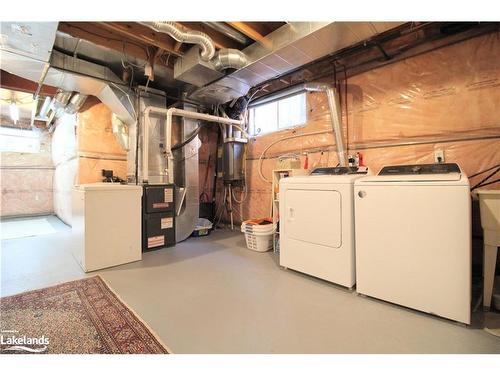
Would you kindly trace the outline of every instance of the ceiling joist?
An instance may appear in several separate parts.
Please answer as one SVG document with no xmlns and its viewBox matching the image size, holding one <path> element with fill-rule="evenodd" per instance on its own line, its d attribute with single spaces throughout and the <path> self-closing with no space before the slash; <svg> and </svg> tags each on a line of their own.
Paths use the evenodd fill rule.
<svg viewBox="0 0 500 375">
<path fill-rule="evenodd" d="M 175 49 L 175 41 L 166 34 L 158 33 L 147 27 L 137 23 L 109 22 L 100 22 L 99 25 L 103 28 L 143 44 L 157 47 L 176 56 L 182 56 L 182 53 Z"/>
<path fill-rule="evenodd" d="M 258 31 L 254 28 L 243 22 L 228 22 L 229 25 L 242 33 L 253 40 L 259 42 L 261 41 L 266 37 L 263 35 Z"/>
<path fill-rule="evenodd" d="M 226 48 L 232 48 L 241 49 L 243 46 L 234 40 L 215 30 L 205 25 L 201 22 L 179 22 L 180 25 L 187 29 L 198 31 L 207 34 L 213 41 L 217 49 Z"/>
</svg>

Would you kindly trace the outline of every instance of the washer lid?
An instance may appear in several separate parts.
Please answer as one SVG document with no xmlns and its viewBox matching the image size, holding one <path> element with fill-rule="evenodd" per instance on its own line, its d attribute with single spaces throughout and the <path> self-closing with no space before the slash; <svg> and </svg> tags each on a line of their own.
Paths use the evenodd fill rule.
<svg viewBox="0 0 500 375">
<path fill-rule="evenodd" d="M 460 181 L 466 177 L 461 171 L 460 167 L 455 163 L 444 163 L 440 164 L 424 164 L 404 165 L 386 166 L 381 169 L 377 175 L 364 178 L 361 182 L 441 182 Z"/>
<path fill-rule="evenodd" d="M 379 175 L 362 178 L 362 182 L 437 182 L 444 181 L 442 182 L 451 181 L 462 181 L 462 173 L 451 173 L 449 174 L 420 175 Z"/>
<path fill-rule="evenodd" d="M 423 164 L 405 165 L 385 166 L 379 171 L 378 175 L 390 175 L 388 176 L 397 175 L 425 175 L 448 174 L 461 173 L 460 167 L 455 163 L 435 163 L 433 164 Z"/>
<path fill-rule="evenodd" d="M 342 175 L 316 175 L 296 176 L 288 177 L 280 179 L 280 185 L 285 184 L 298 184 L 296 183 L 305 184 L 353 184 L 355 180 L 366 177 L 366 174 L 346 174 Z"/>
</svg>

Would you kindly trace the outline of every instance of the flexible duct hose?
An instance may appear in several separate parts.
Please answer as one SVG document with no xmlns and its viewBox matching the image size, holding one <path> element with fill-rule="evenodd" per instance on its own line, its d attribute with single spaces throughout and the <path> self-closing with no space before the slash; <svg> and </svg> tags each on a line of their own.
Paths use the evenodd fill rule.
<svg viewBox="0 0 500 375">
<path fill-rule="evenodd" d="M 179 42 L 185 43 L 196 44 L 200 45 L 202 50 L 200 54 L 201 59 L 205 61 L 211 60 L 215 54 L 215 46 L 212 40 L 208 35 L 198 31 L 191 30 L 183 31 L 173 22 L 159 21 L 157 22 L 144 22 L 143 24 L 149 27 L 157 32 L 166 33 Z"/>
</svg>

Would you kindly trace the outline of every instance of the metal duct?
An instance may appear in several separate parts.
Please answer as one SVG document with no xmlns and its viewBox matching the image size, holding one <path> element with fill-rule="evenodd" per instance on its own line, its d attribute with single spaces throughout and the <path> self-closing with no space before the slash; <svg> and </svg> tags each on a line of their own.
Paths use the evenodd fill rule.
<svg viewBox="0 0 500 375">
<path fill-rule="evenodd" d="M 173 22 L 167 22 L 162 21 L 158 22 L 141 22 L 141 24 L 149 27 L 157 32 L 166 33 L 176 40 L 183 43 L 198 44 L 201 46 L 202 50 L 200 53 L 202 60 L 207 61 L 211 60 L 215 54 L 215 46 L 213 41 L 208 35 L 198 31 L 191 30 L 183 31 Z"/>
<path fill-rule="evenodd" d="M 197 44 L 188 50 L 182 57 L 177 59 L 174 65 L 174 79 L 189 83 L 198 87 L 201 87 L 224 76 L 223 73 L 216 70 L 212 61 L 202 61 L 200 54 L 200 47 Z"/>
<path fill-rule="evenodd" d="M 55 112 L 59 114 L 61 114 L 68 103 L 72 95 L 72 91 L 58 91 L 55 95 L 53 99 L 52 106 Z"/>
<path fill-rule="evenodd" d="M 70 56 L 53 51 L 49 69 L 43 83 L 52 86 L 57 87 L 66 92 L 77 92 L 83 95 L 92 95 L 97 97 L 127 125 L 135 124 L 135 111 L 133 107 L 133 95 L 120 79 L 106 67 L 95 64 Z M 44 68 L 46 63 L 14 52 L 4 50 L 2 44 L 2 69 L 20 77 L 37 82 Z"/>
<path fill-rule="evenodd" d="M 236 49 L 226 48 L 228 49 L 222 49 L 217 52 L 212 62 L 214 66 L 217 71 L 223 71 L 227 69 L 240 69 L 247 65 L 247 58 L 244 53 Z"/>
<path fill-rule="evenodd" d="M 77 113 L 80 108 L 82 107 L 86 100 L 88 96 L 78 93 L 77 93 L 73 95 L 69 101 L 69 102 L 65 108 L 65 112 L 69 114 L 73 114 Z"/>
<path fill-rule="evenodd" d="M 126 124 L 124 124 L 113 112 L 111 124 L 112 122 L 112 131 L 116 138 L 119 143 L 124 150 L 129 151 L 130 149 L 130 144 L 129 139 L 128 128 Z"/>
<path fill-rule="evenodd" d="M 177 199 L 184 195 L 183 201 L 178 203 L 182 204 L 176 211 L 177 213 L 175 226 L 176 232 L 176 242 L 183 241 L 191 235 L 196 225 L 199 215 L 199 158 L 198 151 L 201 144 L 197 135 L 195 138 L 184 147 L 178 150 L 174 151 L 174 181 L 176 188 L 176 195 Z M 198 126 L 198 121 L 183 117 L 179 119 L 181 127 L 181 140 L 185 140 Z M 185 105 L 183 109 L 187 110 L 196 111 L 196 108 Z"/>
<path fill-rule="evenodd" d="M 245 35 L 222 22 L 204 22 L 204 24 L 217 31 L 238 42 L 244 45 L 245 45 L 249 44 L 251 40 L 245 36 Z"/>
<path fill-rule="evenodd" d="M 317 82 L 310 82 L 303 85 L 305 90 L 311 92 L 325 92 L 327 96 L 332 125 L 332 129 L 335 137 L 338 157 L 340 166 L 348 166 L 347 154 L 343 134 L 341 118 L 341 107 L 338 93 L 331 85 Z"/>
<path fill-rule="evenodd" d="M 264 39 L 249 46 L 241 52 L 247 57 L 248 64 L 234 72 L 193 92 L 188 98 L 209 104 L 221 104 L 247 94 L 249 89 L 259 84 L 282 75 L 320 58 L 372 37 L 377 34 L 400 25 L 398 22 L 290 22 L 269 34 Z"/>
</svg>

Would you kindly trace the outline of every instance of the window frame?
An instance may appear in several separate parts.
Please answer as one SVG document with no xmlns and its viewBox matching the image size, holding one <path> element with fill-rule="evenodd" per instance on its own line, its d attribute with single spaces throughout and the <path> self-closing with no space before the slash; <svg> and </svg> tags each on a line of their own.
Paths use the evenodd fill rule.
<svg viewBox="0 0 500 375">
<path fill-rule="evenodd" d="M 261 99 L 261 98 L 250 104 L 248 108 L 249 110 L 248 118 L 249 124 L 249 130 L 255 130 L 250 127 L 251 119 L 255 114 L 253 111 L 253 116 L 250 111 L 251 110 L 257 107 L 265 105 L 272 103 L 276 103 L 277 107 L 276 110 L 277 122 L 277 126 L 276 130 L 264 133 L 254 134 L 250 133 L 250 137 L 257 137 L 269 135 L 285 131 L 306 127 L 308 122 L 309 105 L 308 98 L 308 91 L 304 89 L 294 90 L 290 92 L 289 91 L 272 94 Z M 294 96 L 302 95 L 304 93 L 305 107 L 305 118 L 303 123 L 286 127 L 280 128 L 279 125 L 279 102 Z M 252 126 L 255 127 L 255 122 Z"/>
</svg>

